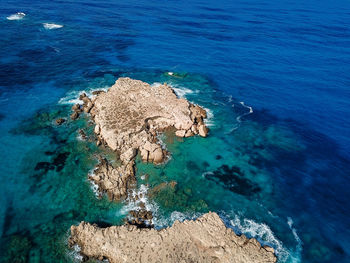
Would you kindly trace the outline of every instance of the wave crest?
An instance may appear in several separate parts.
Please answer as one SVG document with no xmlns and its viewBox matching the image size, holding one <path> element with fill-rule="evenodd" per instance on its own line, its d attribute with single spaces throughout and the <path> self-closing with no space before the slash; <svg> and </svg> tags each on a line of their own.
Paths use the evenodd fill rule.
<svg viewBox="0 0 350 263">
<path fill-rule="evenodd" d="M 43 26 L 44 28 L 49 30 L 61 28 L 63 27 L 63 25 L 51 23 L 43 23 Z"/>
<path fill-rule="evenodd" d="M 19 13 L 13 14 L 7 17 L 8 20 L 19 20 L 23 19 L 26 15 L 26 14 L 22 12 L 17 12 Z"/>
</svg>

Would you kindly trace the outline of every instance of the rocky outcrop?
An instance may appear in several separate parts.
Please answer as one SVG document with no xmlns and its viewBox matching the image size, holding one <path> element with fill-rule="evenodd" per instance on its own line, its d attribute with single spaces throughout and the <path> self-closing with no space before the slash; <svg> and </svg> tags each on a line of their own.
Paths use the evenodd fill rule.
<svg viewBox="0 0 350 263">
<path fill-rule="evenodd" d="M 134 161 L 129 162 L 128 164 L 115 167 L 108 163 L 107 160 L 101 158 L 99 163 L 96 167 L 93 174 L 89 175 L 89 179 L 95 183 L 98 187 L 102 193 L 106 193 L 109 199 L 113 201 L 118 201 L 126 197 L 130 188 L 136 184 L 136 180 L 134 174 Z"/>
<path fill-rule="evenodd" d="M 203 121 L 206 116 L 205 110 L 199 106 L 189 103 L 186 99 L 178 98 L 171 88 L 165 84 L 158 86 L 152 86 L 141 81 L 128 78 L 119 78 L 113 86 L 106 92 L 101 92 L 97 93 L 96 98 L 91 101 L 84 95 L 81 96 L 85 106 L 83 107 L 85 112 L 90 112 L 96 124 L 95 133 L 105 141 L 110 148 L 122 154 L 131 149 L 140 150 L 141 155 L 143 160 L 156 163 L 162 162 L 165 157 L 165 153 L 161 147 L 157 142 L 156 133 L 172 127 L 181 132 L 176 134 L 183 137 L 198 134 L 204 137 L 207 135 L 208 131 Z"/>
<path fill-rule="evenodd" d="M 107 258 L 111 263 L 122 262 L 200 262 L 254 263 L 271 262 L 276 262 L 273 248 L 266 246 L 262 247 L 256 239 L 249 239 L 243 235 L 239 236 L 234 233 L 232 229 L 226 228 L 223 222 L 216 213 L 208 213 L 194 221 L 175 222 L 173 226 L 165 229 L 159 230 L 144 228 L 140 229 L 133 225 L 114 226 L 106 228 L 100 228 L 95 225 L 83 222 L 76 226 L 71 226 L 71 236 L 69 242 L 70 246 L 79 245 L 82 254 L 88 257 L 102 260 Z"/>
<path fill-rule="evenodd" d="M 173 127 L 177 136 L 184 137 L 189 137 L 197 134 L 203 137 L 207 137 L 208 129 L 203 122 L 207 116 L 205 110 L 199 106 L 192 104 L 183 98 L 178 98 L 172 89 L 166 85 L 152 86 L 144 82 L 127 78 L 119 78 L 113 86 L 107 91 L 97 91 L 92 94 L 96 97 L 89 98 L 84 92 L 79 98 L 84 104 L 72 106 L 73 113 L 71 118 L 76 120 L 81 112 L 89 113 L 95 124 L 94 131 L 97 137 L 97 145 L 106 145 L 119 154 L 121 162 L 120 167 L 115 168 L 110 166 L 106 170 L 98 166 L 94 174 L 90 178 L 113 200 L 118 200 L 126 197 L 126 190 L 133 175 L 132 169 L 135 156 L 139 152 L 143 161 L 158 164 L 163 162 L 168 154 L 166 150 L 162 148 L 157 138 L 157 133 Z"/>
</svg>

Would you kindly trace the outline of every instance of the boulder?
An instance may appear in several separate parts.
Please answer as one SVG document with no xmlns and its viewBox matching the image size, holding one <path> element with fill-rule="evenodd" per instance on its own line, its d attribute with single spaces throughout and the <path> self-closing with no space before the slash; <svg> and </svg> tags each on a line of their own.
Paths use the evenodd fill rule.
<svg viewBox="0 0 350 263">
<path fill-rule="evenodd" d="M 207 136 L 208 132 L 208 128 L 203 124 L 199 124 L 198 127 L 198 132 L 200 136 L 205 137 Z"/>
<path fill-rule="evenodd" d="M 79 113 L 77 112 L 73 112 L 70 116 L 71 120 L 75 120 L 79 118 Z"/>
<path fill-rule="evenodd" d="M 65 119 L 61 118 L 59 118 L 55 120 L 56 125 L 60 125 L 64 123 L 65 121 Z"/>
</svg>

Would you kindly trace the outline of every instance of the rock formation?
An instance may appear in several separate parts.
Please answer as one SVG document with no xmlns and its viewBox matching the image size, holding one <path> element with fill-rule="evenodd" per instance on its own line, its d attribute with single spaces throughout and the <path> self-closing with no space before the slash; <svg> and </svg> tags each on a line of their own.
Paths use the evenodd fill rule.
<svg viewBox="0 0 350 263">
<path fill-rule="evenodd" d="M 208 129 L 203 122 L 206 117 L 206 111 L 198 105 L 192 104 L 183 98 L 178 98 L 172 89 L 166 85 L 152 86 L 144 82 L 127 78 L 119 78 L 113 86 L 107 91 L 96 91 L 91 99 L 84 93 L 78 98 L 83 101 L 83 106 L 77 105 L 72 106 L 73 113 L 70 118 L 76 119 L 82 111 L 89 114 L 96 125 L 94 131 L 98 138 L 97 145 L 106 145 L 119 154 L 121 166 L 115 168 L 111 166 L 102 167 L 98 166 L 94 175 L 89 177 L 113 200 L 119 200 L 126 197 L 129 182 L 134 180 L 133 165 L 135 155 L 139 152 L 143 161 L 158 164 L 163 162 L 167 156 L 167 152 L 160 144 L 157 138 L 157 133 L 169 128 L 174 128 L 176 136 L 187 137 L 198 134 L 203 137 L 207 137 Z"/>
<path fill-rule="evenodd" d="M 59 118 L 55 120 L 56 125 L 60 125 L 64 123 L 65 121 L 65 119 L 61 118 Z"/>
<path fill-rule="evenodd" d="M 135 163 L 135 156 L 139 153 L 143 161 L 158 164 L 165 160 L 167 152 L 158 141 L 157 134 L 169 128 L 173 128 L 177 137 L 188 137 L 198 135 L 206 138 L 208 130 L 204 123 L 206 116 L 205 110 L 199 106 L 193 104 L 182 98 L 178 98 L 168 85 L 152 86 L 144 82 L 127 78 L 121 78 L 107 91 L 95 91 L 90 99 L 84 92 L 79 98 L 84 104 L 77 104 L 72 107 L 71 120 L 77 119 L 83 113 L 90 114 L 91 118 L 95 123 L 94 133 L 97 137 L 97 145 L 106 145 L 116 152 L 120 160 L 117 164 L 112 164 L 102 157 L 93 174 L 89 175 L 89 179 L 94 182 L 102 193 L 106 193 L 110 200 L 117 201 L 128 197 L 138 200 L 139 196 L 131 194 L 131 190 L 136 184 L 134 167 Z M 110 263 L 119 262 L 239 262 L 277 262 L 273 249 L 267 246 L 262 247 L 256 239 L 249 239 L 243 235 L 238 237 L 231 229 L 227 228 L 216 213 L 208 213 L 194 221 L 175 222 L 173 226 L 165 229 L 159 230 L 152 228 L 152 212 L 146 210 L 145 204 L 140 201 L 140 209 L 131 210 L 125 225 L 102 228 L 82 221 L 78 226 L 71 226 L 71 236 L 68 243 L 71 247 L 78 245 L 84 259 L 93 258 L 100 260 L 108 259 Z M 172 182 L 159 185 L 153 190 L 153 194 L 165 187 L 175 188 L 177 182 Z M 81 130 L 80 134 L 83 138 L 86 134 Z"/>
<path fill-rule="evenodd" d="M 84 111 L 90 112 L 96 124 L 95 132 L 104 140 L 111 149 L 118 151 L 121 155 L 131 149 L 140 150 L 143 160 L 158 163 L 162 162 L 165 156 L 161 147 L 157 142 L 155 134 L 168 128 L 173 127 L 177 130 L 176 134 L 182 137 L 198 134 L 204 137 L 207 135 L 208 131 L 203 121 L 206 116 L 205 110 L 198 106 L 190 103 L 185 99 L 179 99 L 170 87 L 166 85 L 153 86 L 138 80 L 133 80 L 129 78 L 119 78 L 113 86 L 106 92 L 97 93 L 97 97 L 91 102 L 86 96 L 82 98 L 85 104 Z M 128 158 L 121 161 L 131 161 Z"/>
<path fill-rule="evenodd" d="M 181 223 L 176 221 L 172 227 L 160 230 L 145 228 L 140 229 L 132 225 L 114 226 L 106 228 L 100 228 L 95 225 L 83 222 L 76 226 L 71 226 L 71 236 L 69 242 L 70 246 L 79 245 L 82 254 L 88 257 L 102 260 L 107 258 L 111 263 L 128 262 L 204 262 L 251 263 L 276 262 L 273 248 L 266 246 L 262 247 L 256 239 L 249 239 L 243 235 L 239 236 L 234 233 L 232 229 L 226 228 L 223 222 L 216 213 L 208 213 L 194 221 L 185 221 Z"/>
</svg>

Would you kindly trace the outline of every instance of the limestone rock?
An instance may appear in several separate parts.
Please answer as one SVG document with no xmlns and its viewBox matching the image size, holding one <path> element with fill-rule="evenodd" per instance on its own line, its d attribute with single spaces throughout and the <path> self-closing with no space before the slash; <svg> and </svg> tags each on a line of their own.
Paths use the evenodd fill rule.
<svg viewBox="0 0 350 263">
<path fill-rule="evenodd" d="M 95 134 L 98 135 L 100 134 L 100 126 L 98 125 L 96 125 L 94 129 Z"/>
<path fill-rule="evenodd" d="M 94 93 L 95 97 L 91 99 L 84 93 L 80 95 L 79 99 L 83 101 L 82 107 L 78 106 L 74 107 L 72 117 L 76 119 L 79 115 L 78 109 L 83 109 L 84 112 L 89 113 L 96 126 L 94 132 L 98 136 L 96 144 L 98 145 L 105 144 L 110 148 L 118 153 L 122 162 L 120 167 L 115 168 L 103 169 L 104 172 L 99 172 L 90 178 L 113 200 L 125 199 L 128 193 L 127 189 L 129 180 L 135 180 L 133 170 L 130 166 L 134 161 L 137 151 L 139 152 L 143 161 L 158 164 L 163 163 L 169 153 L 161 147 L 157 137 L 158 132 L 162 132 L 166 129 L 173 127 L 177 129 L 176 135 L 183 137 L 187 137 L 195 135 L 197 130 L 196 126 L 201 125 L 201 136 L 206 136 L 207 132 L 202 118 L 206 118 L 206 113 L 204 109 L 197 105 L 192 104 L 183 98 L 178 98 L 172 89 L 168 85 L 153 86 L 141 81 L 128 78 L 119 78 L 113 86 L 106 92 L 98 92 Z M 97 171 L 101 171 L 101 167 L 97 167 Z"/>
<path fill-rule="evenodd" d="M 204 124 L 200 123 L 198 126 L 198 132 L 200 136 L 205 137 L 206 137 L 208 133 L 208 129 Z"/>
<path fill-rule="evenodd" d="M 178 130 L 184 130 L 185 132 L 197 124 L 198 120 L 204 125 L 202 121 L 206 116 L 205 110 L 197 105 L 193 105 L 183 98 L 179 99 L 170 87 L 166 85 L 152 86 L 141 81 L 128 78 L 119 78 L 113 86 L 106 92 L 98 93 L 93 103 L 93 109 L 89 110 L 94 113 L 94 121 L 100 128 L 100 135 L 111 149 L 119 152 L 123 152 L 130 148 L 141 149 L 147 141 L 152 142 L 157 141 L 154 135 L 157 131 L 161 131 L 174 126 Z M 154 159 L 151 153 L 147 160 L 151 161 L 161 161 L 160 149 L 156 151 Z M 81 99 L 88 105 L 89 102 L 86 96 L 82 95 Z"/>
<path fill-rule="evenodd" d="M 99 188 L 102 192 L 107 194 L 108 198 L 112 201 L 118 201 L 127 197 L 128 188 L 132 188 L 136 181 L 134 174 L 134 161 L 132 161 L 126 165 L 122 165 L 116 168 L 111 165 L 104 159 L 100 159 L 100 163 L 96 167 L 93 174 L 89 176 L 89 179 L 93 181 Z"/>
<path fill-rule="evenodd" d="M 132 225 L 114 226 L 106 228 L 100 228 L 95 225 L 83 222 L 76 226 L 71 226 L 71 236 L 69 240 L 70 247 L 76 244 L 81 248 L 81 253 L 91 258 L 103 258 L 108 259 L 110 263 L 125 262 L 193 262 L 258 263 L 270 263 L 276 262 L 276 257 L 272 248 L 268 247 L 262 247 L 256 239 L 249 239 L 243 235 L 239 236 L 234 233 L 232 229 L 227 228 L 216 213 L 208 213 L 193 221 L 185 221 L 181 223 L 176 221 L 172 227 L 160 230 L 145 228 L 138 228 Z M 151 217 L 151 215 L 146 214 L 141 216 L 146 218 Z M 136 212 L 134 216 L 140 217 Z"/>
<path fill-rule="evenodd" d="M 176 136 L 180 137 L 184 137 L 186 133 L 186 130 L 177 130 L 175 133 Z"/>
</svg>

